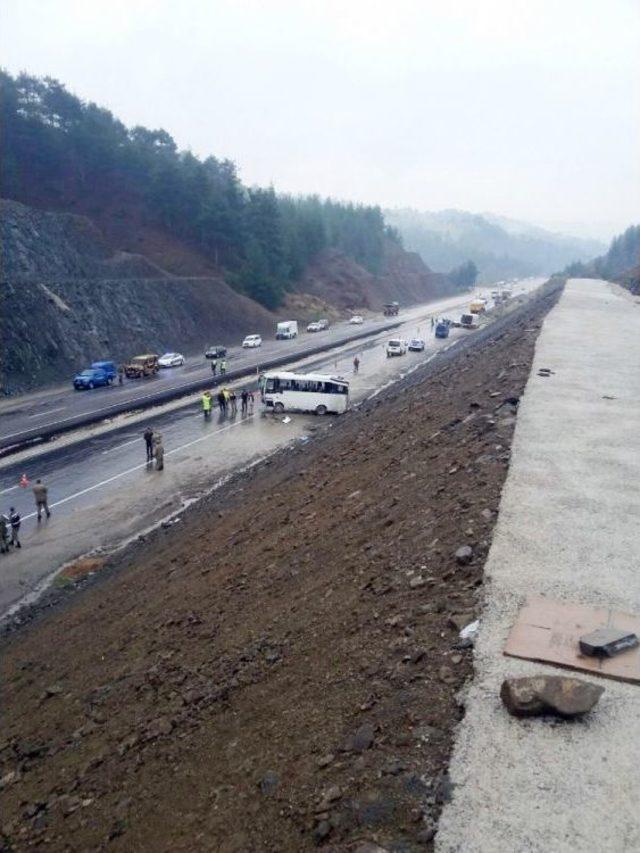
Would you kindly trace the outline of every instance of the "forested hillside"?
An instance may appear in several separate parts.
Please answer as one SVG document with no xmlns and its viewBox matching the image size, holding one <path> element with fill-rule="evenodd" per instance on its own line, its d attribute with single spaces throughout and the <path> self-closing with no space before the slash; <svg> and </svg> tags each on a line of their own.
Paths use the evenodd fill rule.
<svg viewBox="0 0 640 853">
<path fill-rule="evenodd" d="M 399 240 L 396 231 L 386 227 L 380 208 L 338 203 L 313 196 L 302 198 L 278 196 L 272 188 L 247 188 L 240 182 L 234 162 L 211 157 L 201 160 L 189 152 L 180 151 L 167 131 L 139 127 L 128 128 L 107 110 L 79 99 L 55 79 L 0 73 L 2 165 L 1 183 L 3 196 L 37 207 L 88 215 L 114 243 L 113 247 L 141 253 L 170 271 L 182 274 L 207 274 L 224 271 L 224 277 L 233 287 L 271 309 L 277 306 L 316 255 L 323 249 L 339 250 L 372 273 L 380 271 L 386 243 Z"/>
<path fill-rule="evenodd" d="M 624 233 L 614 238 L 607 252 L 587 264 L 581 263 L 575 263 L 568 266 L 564 271 L 566 275 L 574 277 L 589 277 L 602 278 L 619 282 L 635 293 L 640 293 L 640 224 L 629 227 Z"/>
<path fill-rule="evenodd" d="M 424 212 L 408 209 L 385 210 L 385 219 L 398 229 L 406 247 L 418 253 L 432 269 L 449 270 L 470 260 L 477 266 L 480 281 L 487 282 L 518 276 L 549 274 L 572 261 L 589 260 L 603 250 L 604 246 L 596 241 L 564 236 L 521 223 L 490 215 L 481 215 L 455 210 Z"/>
</svg>

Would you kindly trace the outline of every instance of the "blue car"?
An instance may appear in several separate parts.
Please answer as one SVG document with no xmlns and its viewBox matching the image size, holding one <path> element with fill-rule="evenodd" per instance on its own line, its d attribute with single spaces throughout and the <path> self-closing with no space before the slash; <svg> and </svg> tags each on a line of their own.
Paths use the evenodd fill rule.
<svg viewBox="0 0 640 853">
<path fill-rule="evenodd" d="M 450 329 L 449 323 L 443 322 L 439 322 L 435 328 L 435 338 L 448 338 Z"/>
<path fill-rule="evenodd" d="M 111 380 L 106 372 L 101 369 L 89 368 L 74 376 L 73 385 L 76 390 L 91 389 L 96 387 L 109 385 Z"/>
<path fill-rule="evenodd" d="M 109 382 L 113 382 L 117 376 L 117 367 L 113 361 L 97 361 L 90 365 L 91 369 L 100 370 L 104 371 L 107 375 Z"/>
</svg>

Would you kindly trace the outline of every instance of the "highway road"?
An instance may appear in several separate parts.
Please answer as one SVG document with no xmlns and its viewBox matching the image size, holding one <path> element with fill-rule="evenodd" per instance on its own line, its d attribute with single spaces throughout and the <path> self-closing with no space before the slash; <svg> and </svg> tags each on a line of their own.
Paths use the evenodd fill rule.
<svg viewBox="0 0 640 853">
<path fill-rule="evenodd" d="M 186 399 L 184 405 L 149 410 L 145 419 L 134 424 L 123 424 L 71 443 L 43 445 L 37 455 L 4 459 L 0 464 L 0 508 L 5 512 L 14 505 L 23 517 L 22 549 L 0 557 L 0 615 L 27 593 L 33 593 L 58 566 L 96 549 L 108 551 L 184 508 L 227 476 L 291 442 L 307 440 L 316 430 L 328 427 L 333 419 L 296 415 L 286 419 L 263 414 L 258 401 L 253 416 L 220 418 L 216 412 L 210 421 L 203 420 L 198 394 Z M 472 332 L 454 329 L 449 339 L 435 340 L 428 320 L 434 306 L 421 306 L 393 334 L 409 339 L 417 334 L 427 339 L 426 351 L 388 360 L 384 346 L 390 334 L 382 333 L 297 362 L 296 369 L 338 372 L 351 378 L 351 399 L 355 404 L 363 400 Z M 19 486 L 20 475 L 26 474 L 31 482 L 38 476 L 48 485 L 53 517 L 47 521 L 36 523 L 32 492 Z M 166 450 L 165 469 L 162 473 L 146 465 L 142 431 L 147 423 L 162 434 Z M 354 354 L 361 358 L 360 372 L 351 376 Z M 544 279 L 531 279 L 522 288 L 530 291 L 542 283 Z M 249 384 L 246 380 L 231 383 L 237 389 Z M 437 302 L 439 314 L 445 309 Z"/>
<path fill-rule="evenodd" d="M 109 407 L 121 404 L 128 410 L 142 408 L 154 404 L 163 392 L 188 392 L 193 383 L 207 380 L 211 375 L 210 363 L 202 356 L 189 356 L 182 367 L 161 370 L 156 376 L 138 380 L 125 380 L 123 387 L 117 384 L 78 392 L 71 385 L 71 379 L 64 385 L 4 400 L 0 404 L 0 448 L 17 442 L 28 432 L 62 431 L 79 416 L 92 416 L 96 421 L 109 415 Z M 255 374 L 268 360 L 284 356 L 298 357 L 313 347 L 339 345 L 356 335 L 368 332 L 373 333 L 397 319 L 379 316 L 374 319 L 367 318 L 362 326 L 341 322 L 322 332 L 314 333 L 301 332 L 298 338 L 291 341 L 265 340 L 260 348 L 243 350 L 241 346 L 229 347 L 227 358 L 228 372 L 240 371 Z M 460 312 L 469 301 L 469 295 L 459 295 L 403 310 L 398 319 L 403 322 L 427 313 Z"/>
</svg>

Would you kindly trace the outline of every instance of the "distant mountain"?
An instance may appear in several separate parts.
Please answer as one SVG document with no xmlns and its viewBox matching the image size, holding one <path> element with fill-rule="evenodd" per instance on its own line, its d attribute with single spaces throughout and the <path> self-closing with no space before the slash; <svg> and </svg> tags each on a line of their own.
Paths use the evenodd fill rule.
<svg viewBox="0 0 640 853">
<path fill-rule="evenodd" d="M 385 221 L 399 230 L 406 247 L 419 253 L 430 269 L 446 271 L 468 260 L 473 260 L 479 271 L 479 282 L 489 282 L 509 277 L 550 274 L 572 262 L 589 260 L 603 251 L 606 246 L 598 241 L 558 234 L 533 225 L 493 214 L 473 214 L 465 211 L 447 210 L 432 212 L 422 212 L 411 209 L 392 209 L 385 211 Z"/>
</svg>

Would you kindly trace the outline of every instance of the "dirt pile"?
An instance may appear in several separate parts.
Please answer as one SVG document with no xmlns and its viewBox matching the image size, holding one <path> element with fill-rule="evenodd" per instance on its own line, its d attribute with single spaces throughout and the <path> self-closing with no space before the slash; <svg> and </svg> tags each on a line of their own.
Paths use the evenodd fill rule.
<svg viewBox="0 0 640 853">
<path fill-rule="evenodd" d="M 478 615 L 484 563 L 506 472 L 517 407 L 531 363 L 538 322 L 552 301 L 548 296 L 496 328 L 481 347 L 449 352 L 410 379 L 323 429 L 316 439 L 277 454 L 196 506 L 180 521 L 145 538 L 100 572 L 97 581 L 57 610 L 3 643 L 4 717 L 0 758 L 4 803 L 2 827 L 6 848 L 20 850 L 45 842 L 49 849 L 300 851 L 323 845 L 335 851 L 357 850 L 360 842 L 373 841 L 388 849 L 414 851 L 430 845 L 441 806 L 453 793 L 446 773 L 453 728 L 464 712 L 455 696 L 472 670 L 471 649 L 459 647 L 459 629 Z"/>
</svg>

